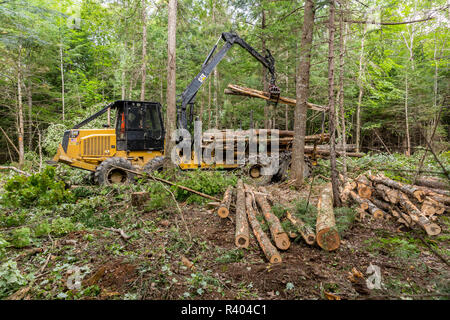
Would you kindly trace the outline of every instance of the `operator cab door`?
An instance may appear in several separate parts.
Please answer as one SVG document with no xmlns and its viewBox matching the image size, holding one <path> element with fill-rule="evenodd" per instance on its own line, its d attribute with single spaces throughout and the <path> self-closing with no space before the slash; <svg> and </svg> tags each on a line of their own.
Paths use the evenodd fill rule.
<svg viewBox="0 0 450 320">
<path fill-rule="evenodd" d="M 151 150 L 162 150 L 163 148 L 164 133 L 160 111 L 160 104 L 148 102 L 124 101 L 123 108 L 119 109 L 117 121 L 117 140 L 118 150 L 134 151 Z"/>
</svg>

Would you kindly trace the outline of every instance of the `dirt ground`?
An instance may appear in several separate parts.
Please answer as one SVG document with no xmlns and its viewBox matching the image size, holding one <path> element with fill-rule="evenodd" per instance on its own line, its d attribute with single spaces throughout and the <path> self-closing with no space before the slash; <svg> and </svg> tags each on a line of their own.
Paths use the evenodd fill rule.
<svg viewBox="0 0 450 320">
<path fill-rule="evenodd" d="M 18 263 L 23 270 L 29 265 L 39 263 L 48 258 L 46 269 L 26 295 L 25 299 L 59 298 L 74 299 L 437 299 L 448 298 L 450 293 L 449 267 L 438 255 L 448 258 L 450 221 L 446 215 L 438 218 L 443 231 L 440 237 L 426 240 L 427 246 L 418 238 L 425 235 L 412 230 L 400 231 L 397 223 L 391 220 L 376 220 L 369 216 L 355 221 L 341 236 L 341 245 L 336 251 L 326 252 L 316 245 L 310 246 L 300 239 L 292 243 L 289 249 L 281 253 L 283 261 L 276 265 L 268 264 L 254 237 L 251 237 L 249 249 L 237 250 L 234 243 L 234 211 L 225 219 L 219 218 L 215 212 L 203 206 L 180 204 L 183 215 L 169 211 L 137 211 L 128 222 L 130 239 L 125 241 L 117 232 L 105 230 L 73 232 L 62 238 L 47 240 L 41 246 L 54 249 L 35 255 L 21 258 Z M 268 187 L 276 202 L 287 204 L 294 199 L 308 197 L 308 188 L 297 192 L 284 185 L 273 185 Z M 69 266 L 77 266 L 81 268 L 77 275 L 81 280 L 81 288 L 70 289 L 67 284 L 74 271 Z M 315 204 L 321 186 L 317 184 L 311 195 L 311 202 Z M 369 278 L 374 283 L 379 279 L 379 289 L 369 289 L 366 282 Z M 371 265 L 380 270 L 380 277 L 368 269 Z M 350 276 L 359 272 L 362 277 Z"/>
</svg>

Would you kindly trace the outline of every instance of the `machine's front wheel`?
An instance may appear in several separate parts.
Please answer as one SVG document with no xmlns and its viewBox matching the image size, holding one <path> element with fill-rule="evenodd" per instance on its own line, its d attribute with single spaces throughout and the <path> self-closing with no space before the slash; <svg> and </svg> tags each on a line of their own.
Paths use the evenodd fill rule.
<svg viewBox="0 0 450 320">
<path fill-rule="evenodd" d="M 98 166 L 96 171 L 94 175 L 94 179 L 97 184 L 102 185 L 120 184 L 129 183 L 134 181 L 135 174 L 127 170 L 136 170 L 130 162 L 123 158 L 117 157 L 112 157 L 114 158 L 109 158 L 104 161 Z"/>
<path fill-rule="evenodd" d="M 149 174 L 151 174 L 155 171 L 160 172 L 163 170 L 163 162 L 164 158 L 163 156 L 159 156 L 150 160 L 144 165 L 143 170 L 145 172 Z"/>
</svg>

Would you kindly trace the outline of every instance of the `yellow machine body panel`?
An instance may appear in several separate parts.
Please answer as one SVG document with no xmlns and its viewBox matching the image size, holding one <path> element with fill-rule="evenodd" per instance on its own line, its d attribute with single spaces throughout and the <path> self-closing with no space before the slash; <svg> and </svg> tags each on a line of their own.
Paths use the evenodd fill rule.
<svg viewBox="0 0 450 320">
<path fill-rule="evenodd" d="M 79 129 L 75 130 L 70 130 L 66 151 L 60 143 L 57 152 L 53 160 L 59 162 L 67 164 L 71 166 L 91 171 L 95 171 L 99 164 L 108 158 L 113 157 L 121 157 L 127 159 L 134 165 L 142 167 L 153 158 L 164 155 L 161 151 L 118 151 L 117 149 L 115 129 Z"/>
</svg>

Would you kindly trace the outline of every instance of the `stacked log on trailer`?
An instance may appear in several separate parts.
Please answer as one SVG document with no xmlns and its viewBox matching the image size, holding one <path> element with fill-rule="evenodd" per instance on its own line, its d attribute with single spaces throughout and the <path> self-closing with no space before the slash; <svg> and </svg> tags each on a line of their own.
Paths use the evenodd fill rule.
<svg viewBox="0 0 450 320">
<path fill-rule="evenodd" d="M 251 130 L 226 130 L 211 132 L 204 132 L 202 139 L 202 150 L 203 154 L 211 154 L 217 162 L 216 153 L 222 151 L 222 159 L 225 159 L 226 152 L 231 152 L 236 160 L 240 157 L 248 157 L 250 146 L 253 142 L 256 150 L 260 150 L 265 147 L 269 154 L 273 144 L 278 143 L 278 152 L 287 152 L 293 149 L 294 131 L 284 130 L 260 129 L 255 129 Z M 330 155 L 330 147 L 328 144 L 330 137 L 328 133 L 305 136 L 305 142 L 308 143 L 305 147 L 305 154 L 309 156 L 314 155 L 325 158 Z M 347 156 L 354 157 L 361 157 L 365 154 L 356 152 L 355 153 L 356 145 L 352 144 L 348 144 L 345 150 Z M 336 146 L 337 156 L 343 156 L 343 150 L 341 146 Z"/>
<path fill-rule="evenodd" d="M 441 227 L 435 223 L 436 215 L 440 215 L 449 210 L 450 196 L 445 194 L 449 188 L 449 182 L 441 179 L 433 178 L 420 178 L 416 180 L 422 186 L 403 183 L 391 179 L 381 174 L 375 175 L 369 173 L 357 177 L 353 182 L 348 181 L 344 181 L 341 175 L 342 188 L 341 186 L 341 200 L 345 202 L 351 201 L 359 205 L 360 210 L 370 213 L 373 217 L 379 219 L 384 217 L 397 219 L 398 222 L 410 228 L 415 227 L 422 228 L 429 236 L 438 235 L 441 231 Z M 434 186 L 444 189 L 436 189 L 431 187 Z M 426 187 L 422 185 L 428 183 Z"/>
</svg>

